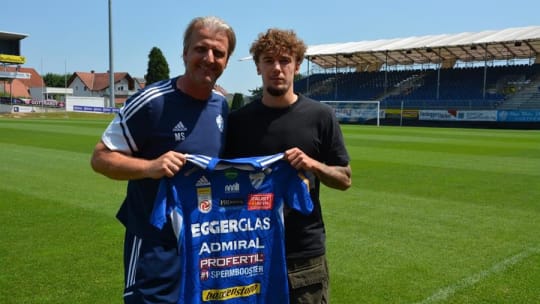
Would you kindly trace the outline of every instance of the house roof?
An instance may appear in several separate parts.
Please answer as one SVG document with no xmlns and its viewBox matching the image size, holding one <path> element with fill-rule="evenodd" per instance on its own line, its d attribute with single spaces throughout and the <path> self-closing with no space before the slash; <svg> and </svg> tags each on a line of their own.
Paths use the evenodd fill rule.
<svg viewBox="0 0 540 304">
<path fill-rule="evenodd" d="M 540 52 L 540 26 L 528 26 L 530 27 L 510 28 L 499 30 L 490 30 L 478 32 L 467 32 L 455 34 L 448 34 L 417 36 L 403 38 L 387 39 L 341 43 L 322 44 L 309 46 L 305 55 L 307 60 L 318 65 L 323 68 L 346 67 L 356 67 L 368 65 L 403 65 L 462 61 L 466 62 L 473 61 L 519 59 L 535 58 Z"/>
<path fill-rule="evenodd" d="M 13 97 L 20 97 L 29 98 L 30 96 L 29 89 L 35 87 L 43 87 L 43 79 L 39 73 L 33 68 L 18 67 L 18 72 L 22 73 L 26 73 L 30 74 L 30 79 L 13 79 L 11 85 L 6 84 L 4 87 L 4 91 L 7 93 L 12 92 Z M 17 71 L 16 67 L 12 66 L 6 66 L 5 69 L 6 72 L 15 72 Z M 4 68 L 1 69 L 4 70 Z"/>
<path fill-rule="evenodd" d="M 134 77 L 134 81 L 135 79 L 138 86 L 137 90 L 138 89 L 142 89 L 146 86 L 146 82 L 145 78 L 141 77 Z"/>
<path fill-rule="evenodd" d="M 30 88 L 33 87 L 39 87 L 43 86 L 43 79 L 39 73 L 33 68 L 19 67 L 17 72 L 30 74 L 30 78 L 28 79 L 16 79 L 16 80 L 20 81 Z M 9 67 L 6 67 L 7 72 L 15 72 L 17 71 L 16 67 L 12 66 L 7 66 Z"/>
<path fill-rule="evenodd" d="M 109 73 L 82 72 L 76 72 L 69 78 L 68 84 L 70 84 L 74 79 L 78 77 L 85 85 L 89 90 L 94 91 L 101 91 L 109 87 Z M 124 72 L 114 73 L 114 83 L 118 82 L 125 78 L 131 81 L 132 79 L 128 73 Z"/>
</svg>

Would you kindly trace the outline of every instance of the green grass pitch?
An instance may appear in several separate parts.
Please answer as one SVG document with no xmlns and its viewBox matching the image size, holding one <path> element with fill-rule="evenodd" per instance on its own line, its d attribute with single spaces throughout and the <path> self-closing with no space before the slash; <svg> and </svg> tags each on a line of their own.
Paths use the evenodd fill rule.
<svg viewBox="0 0 540 304">
<path fill-rule="evenodd" d="M 345 192 L 322 187 L 323 212 L 327 228 L 328 253 L 331 275 L 331 303 L 408 304 L 459 303 L 540 303 L 540 131 L 431 128 L 343 125 L 343 130 L 352 161 L 353 186 Z M 48 114 L 0 117 L 0 303 L 122 303 L 123 276 L 122 259 L 123 228 L 114 217 L 125 192 L 125 182 L 112 181 L 91 171 L 89 164 L 90 153 L 112 116 L 67 113 L 56 115 Z"/>
</svg>

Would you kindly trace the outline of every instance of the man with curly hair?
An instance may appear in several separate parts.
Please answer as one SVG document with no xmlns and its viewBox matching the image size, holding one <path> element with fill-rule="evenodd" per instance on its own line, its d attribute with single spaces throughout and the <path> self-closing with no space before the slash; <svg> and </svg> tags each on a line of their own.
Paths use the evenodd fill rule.
<svg viewBox="0 0 540 304">
<path fill-rule="evenodd" d="M 311 303 L 315 304 L 328 303 L 328 289 L 329 277 L 326 257 L 325 230 L 319 196 L 320 183 L 335 189 L 346 190 L 351 186 L 351 172 L 348 153 L 346 149 L 340 127 L 332 109 L 326 105 L 294 92 L 294 77 L 298 74 L 307 47 L 294 31 L 273 28 L 259 35 L 250 48 L 258 73 L 262 77 L 263 87 L 262 97 L 231 113 L 229 117 L 225 149 L 225 157 L 244 157 L 285 152 L 285 158 L 294 168 L 305 170 L 308 174 L 310 181 L 310 194 L 315 208 L 308 216 L 293 210 L 285 210 L 286 248 L 290 303 Z"/>
</svg>

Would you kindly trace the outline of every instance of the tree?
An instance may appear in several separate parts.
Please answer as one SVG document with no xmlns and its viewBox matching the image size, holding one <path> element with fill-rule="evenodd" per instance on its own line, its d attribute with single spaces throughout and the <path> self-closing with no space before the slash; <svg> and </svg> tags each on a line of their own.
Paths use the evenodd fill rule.
<svg viewBox="0 0 540 304">
<path fill-rule="evenodd" d="M 148 85 L 161 80 L 169 79 L 169 67 L 167 62 L 160 49 L 156 47 L 153 47 L 150 52 L 148 57 L 149 59 L 148 63 L 147 74 L 145 75 L 146 85 Z"/>
<path fill-rule="evenodd" d="M 66 84 L 66 80 L 70 78 L 72 76 L 69 74 L 64 75 L 60 74 L 48 73 L 43 77 L 44 84 L 48 87 L 57 87 L 64 88 Z"/>
<path fill-rule="evenodd" d="M 237 109 L 243 106 L 244 104 L 244 99 L 243 94 L 239 93 L 235 93 L 232 100 L 231 109 L 232 111 Z"/>
<path fill-rule="evenodd" d="M 263 94 L 263 88 L 262 86 L 248 91 L 251 93 L 251 97 L 254 98 L 261 98 Z"/>
</svg>

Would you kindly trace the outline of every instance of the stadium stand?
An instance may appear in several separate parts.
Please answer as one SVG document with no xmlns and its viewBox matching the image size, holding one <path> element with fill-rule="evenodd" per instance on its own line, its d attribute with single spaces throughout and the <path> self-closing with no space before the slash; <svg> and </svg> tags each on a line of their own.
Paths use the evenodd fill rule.
<svg viewBox="0 0 540 304">
<path fill-rule="evenodd" d="M 337 101 L 342 100 L 380 100 L 383 108 L 400 107 L 402 100 L 407 108 L 434 108 L 489 109 L 540 108 L 540 64 L 529 65 L 488 67 L 485 72 L 483 67 L 432 70 L 377 72 L 357 72 L 333 74 L 315 74 L 298 80 L 295 84 L 297 91 L 319 100 Z M 486 73 L 485 90 L 484 89 L 484 73 Z"/>
<path fill-rule="evenodd" d="M 475 33 L 448 34 L 370 41 L 328 44 L 309 46 L 306 56 L 308 63 L 308 75 L 295 82 L 295 87 L 298 92 L 323 101 L 370 100 L 379 100 L 382 108 L 436 109 L 486 110 L 503 109 L 540 109 L 540 25 L 521 28 L 511 28 L 498 31 L 487 31 Z"/>
</svg>

